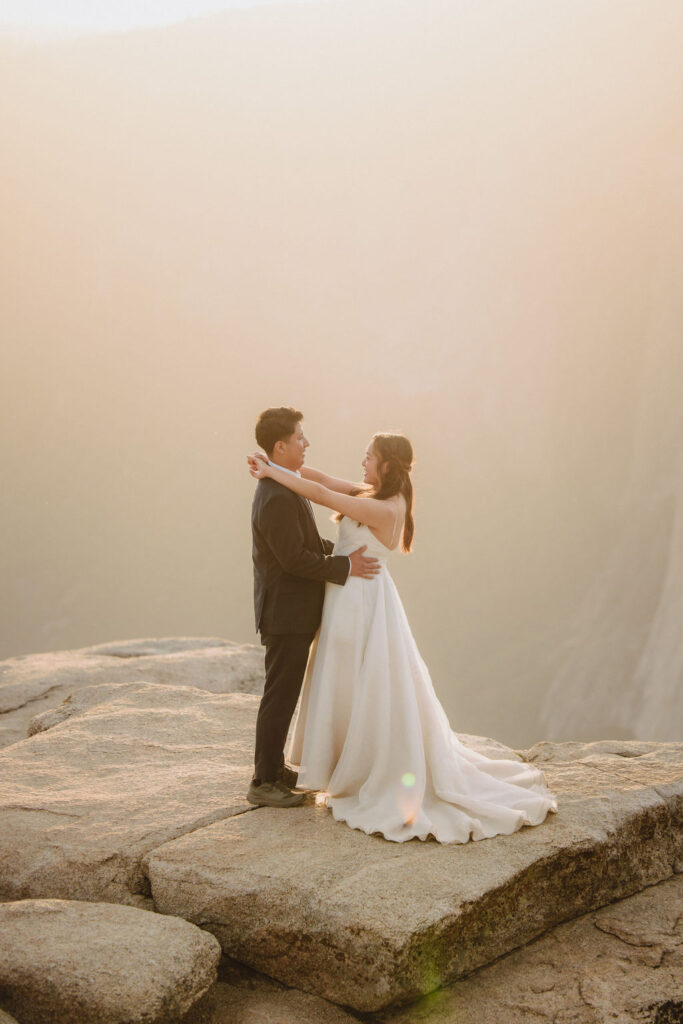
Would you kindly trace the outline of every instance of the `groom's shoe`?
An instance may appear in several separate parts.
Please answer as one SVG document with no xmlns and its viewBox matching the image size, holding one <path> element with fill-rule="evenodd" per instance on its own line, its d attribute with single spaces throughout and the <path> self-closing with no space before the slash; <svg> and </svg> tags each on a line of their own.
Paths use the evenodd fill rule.
<svg viewBox="0 0 683 1024">
<path fill-rule="evenodd" d="M 258 784 L 252 779 L 247 795 L 247 800 L 252 804 L 259 806 L 266 806 L 286 808 L 297 806 L 304 802 L 304 793 L 294 793 L 281 781 L 272 782 L 262 781 Z"/>
<path fill-rule="evenodd" d="M 295 788 L 297 786 L 298 778 L 298 773 L 288 766 L 283 763 L 280 768 L 278 775 L 278 781 L 282 783 L 287 787 L 291 789 Z"/>
</svg>

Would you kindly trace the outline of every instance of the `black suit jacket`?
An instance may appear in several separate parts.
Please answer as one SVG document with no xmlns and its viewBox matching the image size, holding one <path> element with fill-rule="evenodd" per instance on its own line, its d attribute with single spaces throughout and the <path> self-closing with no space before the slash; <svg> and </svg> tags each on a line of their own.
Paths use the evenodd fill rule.
<svg viewBox="0 0 683 1024">
<path fill-rule="evenodd" d="M 256 628 L 263 634 L 314 633 L 320 624 L 326 580 L 343 586 L 350 572 L 349 556 L 332 556 L 332 542 L 320 538 L 310 505 L 306 500 L 267 476 L 258 482 L 252 505 L 252 527 L 254 578 L 254 604 Z"/>
</svg>

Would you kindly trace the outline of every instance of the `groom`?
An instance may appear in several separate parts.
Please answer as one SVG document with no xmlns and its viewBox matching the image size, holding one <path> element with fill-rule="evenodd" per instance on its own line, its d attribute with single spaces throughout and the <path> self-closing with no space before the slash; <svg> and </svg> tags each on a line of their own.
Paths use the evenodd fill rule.
<svg viewBox="0 0 683 1024">
<path fill-rule="evenodd" d="M 297 781 L 297 773 L 285 765 L 283 751 L 289 727 L 303 682 L 310 646 L 321 620 L 325 581 L 344 586 L 349 576 L 372 578 L 377 571 L 378 559 L 364 557 L 365 546 L 346 556 L 332 556 L 332 543 L 319 537 L 310 502 L 270 478 L 261 478 L 258 483 L 252 505 L 252 552 L 254 571 L 254 601 L 256 628 L 266 649 L 265 659 L 266 681 L 257 717 L 255 748 L 255 772 L 246 797 L 251 804 L 290 808 L 302 803 L 304 794 L 291 792 Z M 309 444 L 303 433 L 301 412 L 289 407 L 268 408 L 259 415 L 255 431 L 256 440 L 271 462 L 299 476 Z"/>
</svg>

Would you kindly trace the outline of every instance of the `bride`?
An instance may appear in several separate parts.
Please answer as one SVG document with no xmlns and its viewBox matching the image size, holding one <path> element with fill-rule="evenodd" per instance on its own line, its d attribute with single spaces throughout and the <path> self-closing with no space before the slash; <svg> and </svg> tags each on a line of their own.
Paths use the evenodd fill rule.
<svg viewBox="0 0 683 1024">
<path fill-rule="evenodd" d="M 399 545 L 408 553 L 413 539 L 412 445 L 401 433 L 375 433 L 362 461 L 364 473 L 362 487 L 304 466 L 299 477 L 255 456 L 248 457 L 250 472 L 257 479 L 268 476 L 311 501 L 336 511 L 339 525 L 334 554 L 348 554 L 367 543 L 366 555 L 378 558 L 382 570 L 371 580 L 351 576 L 343 587 L 326 584 L 321 626 L 312 646 L 288 753 L 290 762 L 299 766 L 298 787 L 321 791 L 319 801 L 329 806 L 335 819 L 368 833 L 381 833 L 386 839 L 398 842 L 432 836 L 440 843 L 463 843 L 513 833 L 525 825 L 538 825 L 557 808 L 557 800 L 547 787 L 542 771 L 522 761 L 489 758 L 463 744 L 452 730 L 435 692 L 426 666 L 419 652 L 386 562 Z"/>
</svg>

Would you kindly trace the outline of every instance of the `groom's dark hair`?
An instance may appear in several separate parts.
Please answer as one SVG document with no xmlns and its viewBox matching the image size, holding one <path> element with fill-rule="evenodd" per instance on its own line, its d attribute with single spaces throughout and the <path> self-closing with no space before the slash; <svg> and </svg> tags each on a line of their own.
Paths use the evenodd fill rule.
<svg viewBox="0 0 683 1024">
<path fill-rule="evenodd" d="M 276 408 L 269 408 L 261 412 L 256 424 L 255 433 L 257 444 L 270 456 L 277 441 L 289 438 L 295 431 L 297 422 L 303 420 L 303 413 L 291 407 L 280 407 Z"/>
</svg>

